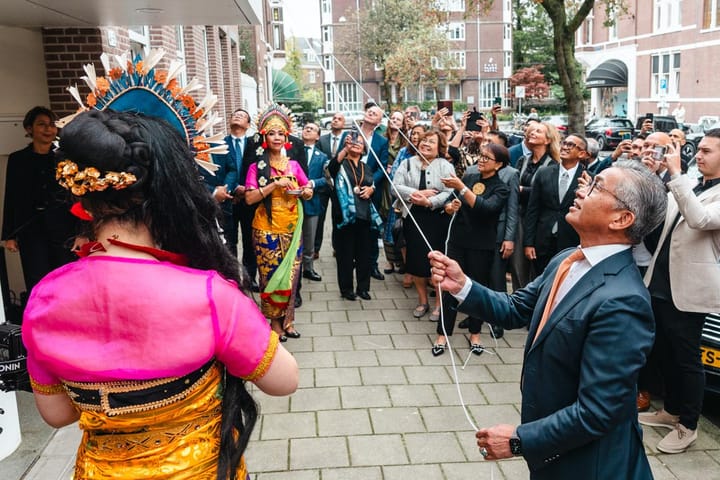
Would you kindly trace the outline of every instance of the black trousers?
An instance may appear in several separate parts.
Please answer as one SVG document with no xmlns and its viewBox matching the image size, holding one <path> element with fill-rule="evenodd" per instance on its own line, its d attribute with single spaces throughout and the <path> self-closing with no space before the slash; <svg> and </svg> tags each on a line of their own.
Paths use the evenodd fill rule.
<svg viewBox="0 0 720 480">
<path fill-rule="evenodd" d="M 314 252 L 319 254 L 322 245 L 325 220 L 326 216 L 327 209 L 330 199 L 330 192 L 319 192 L 318 195 L 320 200 L 321 208 L 320 214 L 318 216 L 318 222 L 315 236 L 314 247 Z"/>
<path fill-rule="evenodd" d="M 369 221 L 356 219 L 354 223 L 345 226 L 341 228 L 334 228 L 333 237 L 335 245 L 338 284 L 341 294 L 368 291 L 370 286 L 370 274 L 371 270 L 370 255 L 371 230 Z M 356 274 L 357 289 L 353 289 L 353 274 L 354 270 Z"/>
<path fill-rule="evenodd" d="M 447 255 L 458 262 L 464 272 L 472 279 L 485 286 L 491 286 L 491 281 L 490 277 L 493 259 L 493 252 L 489 250 L 475 250 L 459 247 L 451 241 L 448 245 Z M 443 290 L 443 321 L 438 323 L 436 331 L 438 335 L 443 335 L 443 324 L 448 337 L 453 334 L 457 312 L 458 301 L 450 294 Z M 481 328 L 483 321 L 477 317 L 469 316 L 469 333 L 476 334 L 480 333 Z"/>
<path fill-rule="evenodd" d="M 73 237 L 67 237 L 47 231 L 30 229 L 17 235 L 20 252 L 20 257 L 26 289 L 29 295 L 32 289 L 42 278 L 53 270 L 78 258 L 70 250 L 72 243 Z"/>
<path fill-rule="evenodd" d="M 656 333 L 655 342 L 649 362 L 657 362 L 664 380 L 666 394 L 664 407 L 667 412 L 680 417 L 680 423 L 691 430 L 695 430 L 701 413 L 704 393 L 705 379 L 704 369 L 701 360 L 700 343 L 705 314 L 679 311 L 671 301 L 652 297 L 652 306 L 656 323 Z"/>
<path fill-rule="evenodd" d="M 244 203 L 233 204 L 233 213 L 234 243 L 230 243 L 231 247 L 238 243 L 238 225 L 239 227 L 242 244 L 242 255 L 241 262 L 251 279 L 255 279 L 257 272 L 257 261 L 254 250 L 252 238 L 252 223 L 257 205 L 249 206 Z"/>
</svg>

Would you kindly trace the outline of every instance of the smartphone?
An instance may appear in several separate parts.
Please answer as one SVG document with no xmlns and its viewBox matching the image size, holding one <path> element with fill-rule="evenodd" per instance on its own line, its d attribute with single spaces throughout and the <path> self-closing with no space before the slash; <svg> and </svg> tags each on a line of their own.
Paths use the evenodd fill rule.
<svg viewBox="0 0 720 480">
<path fill-rule="evenodd" d="M 500 96 L 498 96 L 494 98 L 494 104 L 497 105 L 501 105 L 502 107 L 502 97 Z"/>
<path fill-rule="evenodd" d="M 625 133 L 621 135 L 621 140 L 630 140 L 632 139 L 632 135 L 629 133 Z"/>
<path fill-rule="evenodd" d="M 662 161 L 667 151 L 667 146 L 658 145 L 653 148 L 653 157 L 654 161 L 658 162 Z"/>
<path fill-rule="evenodd" d="M 360 135 L 358 130 L 355 128 L 353 128 L 350 133 L 351 142 L 354 143 L 359 143 L 359 139 L 358 141 Z"/>
<path fill-rule="evenodd" d="M 437 109 L 439 110 L 443 108 L 447 108 L 448 110 L 448 115 L 452 115 L 453 113 L 453 104 L 452 100 L 438 100 L 437 103 Z"/>
<path fill-rule="evenodd" d="M 484 116 L 482 112 L 478 112 L 474 107 L 473 110 L 470 114 L 467 120 L 466 125 L 466 131 L 480 131 L 481 127 L 475 123 L 477 120 L 484 119 Z"/>
<path fill-rule="evenodd" d="M 410 113 L 410 117 L 415 120 L 418 120 L 419 118 L 419 112 L 415 111 L 411 111 Z"/>
<path fill-rule="evenodd" d="M 654 113 L 646 113 L 646 119 L 651 120 L 649 121 L 654 121 Z"/>
</svg>

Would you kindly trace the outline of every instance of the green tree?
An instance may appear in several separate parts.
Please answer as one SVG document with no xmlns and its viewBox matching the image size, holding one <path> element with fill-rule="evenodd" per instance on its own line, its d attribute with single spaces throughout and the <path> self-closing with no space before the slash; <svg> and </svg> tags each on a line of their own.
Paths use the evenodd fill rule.
<svg viewBox="0 0 720 480">
<path fill-rule="evenodd" d="M 303 75 L 301 65 L 302 62 L 301 57 L 301 52 L 297 47 L 295 38 L 289 38 L 286 42 L 285 46 L 286 58 L 286 65 L 281 69 L 292 77 L 298 87 L 302 90 L 304 83 Z"/>
<path fill-rule="evenodd" d="M 546 34 L 553 28 L 547 13 L 533 0 L 514 0 L 513 13 L 513 70 L 539 65 L 552 66 L 550 70 L 554 69 L 554 58 L 552 37 Z"/>
</svg>

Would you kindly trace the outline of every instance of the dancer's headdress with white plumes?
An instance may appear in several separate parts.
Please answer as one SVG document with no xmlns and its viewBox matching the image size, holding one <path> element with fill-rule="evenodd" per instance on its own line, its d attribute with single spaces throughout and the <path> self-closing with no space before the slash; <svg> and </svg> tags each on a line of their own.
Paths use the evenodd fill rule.
<svg viewBox="0 0 720 480">
<path fill-rule="evenodd" d="M 59 120 L 56 124 L 61 128 L 72 120 L 78 113 L 90 109 L 135 112 L 166 120 L 181 134 L 194 154 L 196 163 L 212 174 L 218 167 L 212 163 L 210 154 L 226 154 L 228 149 L 222 132 L 211 136 L 205 136 L 212 127 L 221 123 L 223 119 L 211 110 L 217 102 L 217 96 L 209 91 L 205 98 L 197 105 L 190 93 L 203 87 L 194 77 L 184 88 L 180 86 L 177 77 L 185 68 L 184 64 L 176 60 L 171 61 L 169 68 L 165 70 L 154 68 L 165 54 L 164 49 L 150 50 L 144 61 L 138 56 L 134 61 L 130 60 L 129 53 L 113 56 L 111 66 L 111 59 L 105 52 L 99 57 L 107 76 L 97 76 L 94 64 L 88 64 L 83 67 L 86 74 L 82 78 L 90 89 L 90 93 L 83 100 L 76 85 L 67 89 L 80 106 L 80 110 L 74 114 Z"/>
</svg>

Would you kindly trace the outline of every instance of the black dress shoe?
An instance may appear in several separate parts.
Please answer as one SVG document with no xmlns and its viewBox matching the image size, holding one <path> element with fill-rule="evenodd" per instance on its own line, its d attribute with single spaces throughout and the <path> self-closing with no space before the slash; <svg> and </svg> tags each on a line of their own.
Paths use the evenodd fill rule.
<svg viewBox="0 0 720 480">
<path fill-rule="evenodd" d="M 294 303 L 294 307 L 296 308 L 300 308 L 302 305 L 303 301 L 301 295 L 298 293 L 295 298 Z"/>
<path fill-rule="evenodd" d="M 493 333 L 494 338 L 498 339 L 503 337 L 504 333 L 504 331 L 503 327 L 498 326 L 494 325 L 491 325 L 492 335 Z"/>
<path fill-rule="evenodd" d="M 351 292 L 344 292 L 346 293 L 341 293 L 341 297 L 347 300 L 354 301 L 356 300 L 356 296 L 355 293 Z"/>
<path fill-rule="evenodd" d="M 385 278 L 385 276 L 381 273 L 377 267 L 376 267 L 372 269 L 371 273 L 371 277 L 376 279 L 379 280 L 384 280 Z"/>
<path fill-rule="evenodd" d="M 303 271 L 303 278 L 309 279 L 313 281 L 321 281 L 322 277 L 316 272 L 313 270 L 309 270 L 309 269 Z"/>
<path fill-rule="evenodd" d="M 286 329 L 285 334 L 286 337 L 296 339 L 301 337 L 301 334 L 296 330 L 289 331 L 287 330 Z"/>
<path fill-rule="evenodd" d="M 282 344 L 283 343 L 287 342 L 288 338 L 287 336 L 283 334 L 284 335 L 279 335 L 279 340 Z"/>
<path fill-rule="evenodd" d="M 250 287 L 252 292 L 259 292 L 259 286 L 256 280 L 252 279 Z"/>
<path fill-rule="evenodd" d="M 388 268 L 385 268 L 383 271 L 384 274 L 390 274 L 394 273 L 395 269 L 392 267 Z"/>
<path fill-rule="evenodd" d="M 371 300 L 372 298 L 369 293 L 368 291 L 359 291 L 361 292 L 357 292 L 357 296 L 364 300 Z"/>
</svg>

